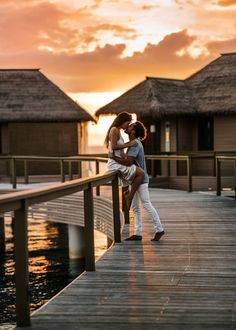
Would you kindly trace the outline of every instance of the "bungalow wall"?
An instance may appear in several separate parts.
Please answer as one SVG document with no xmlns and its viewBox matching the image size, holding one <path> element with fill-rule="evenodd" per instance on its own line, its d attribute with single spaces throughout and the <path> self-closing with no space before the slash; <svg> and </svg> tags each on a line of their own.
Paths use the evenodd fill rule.
<svg viewBox="0 0 236 330">
<path fill-rule="evenodd" d="M 200 150 L 198 141 L 199 137 L 198 126 L 200 125 L 198 116 L 194 116 L 192 117 L 180 117 L 178 120 L 178 153 L 187 154 L 197 152 L 202 154 L 202 155 L 206 154 L 210 154 L 215 150 Z M 214 161 L 209 159 L 192 159 L 192 171 L 193 175 L 198 176 L 212 176 L 214 173 Z M 186 175 L 187 171 L 186 161 L 178 161 L 178 175 Z"/>
<path fill-rule="evenodd" d="M 215 116 L 214 119 L 214 148 L 216 152 L 228 152 L 228 151 L 236 153 L 236 116 L 234 115 L 229 115 L 225 116 Z M 226 176 L 228 176 L 233 175 L 234 171 L 234 165 L 232 161 L 230 162 L 223 162 L 222 165 L 222 174 Z"/>
<path fill-rule="evenodd" d="M 50 156 L 63 156 L 76 155 L 78 150 L 77 123 L 13 123 L 9 125 L 10 153 L 14 155 L 27 155 Z"/>
<path fill-rule="evenodd" d="M 178 118 L 177 119 L 177 130 L 176 134 L 177 144 L 177 152 L 181 154 L 185 154 L 196 150 L 195 136 L 196 128 L 195 130 L 196 122 L 194 118 L 188 117 L 180 117 Z M 186 163 L 186 161 L 178 161 L 177 164 L 177 171 L 178 175 L 186 175 L 187 168 Z"/>
<path fill-rule="evenodd" d="M 223 151 L 236 151 L 236 116 L 230 115 L 226 116 L 215 116 L 214 119 L 214 148 L 216 152 Z"/>
<path fill-rule="evenodd" d="M 10 123 L 8 126 L 8 141 L 5 137 L 5 146 L 8 142 L 8 150 L 5 154 L 16 155 L 54 156 L 72 156 L 78 154 L 78 149 L 79 140 L 77 123 Z M 28 169 L 30 174 L 60 174 L 60 166 L 59 162 L 30 162 Z M 22 174 L 23 172 L 23 166 L 19 162 L 17 169 L 17 173 Z M 76 167 L 76 163 L 72 166 Z M 1 167 L 0 170 L 5 171 Z"/>
<path fill-rule="evenodd" d="M 0 125 L 0 155 L 10 154 L 9 153 L 9 135 L 8 124 L 2 123 Z M 0 175 L 7 172 L 8 165 L 6 161 L 0 161 Z"/>
<path fill-rule="evenodd" d="M 196 139 L 196 118 L 186 117 L 179 117 L 177 120 L 177 142 L 178 146 L 177 149 L 179 153 L 183 153 L 195 151 L 197 150 Z"/>
</svg>

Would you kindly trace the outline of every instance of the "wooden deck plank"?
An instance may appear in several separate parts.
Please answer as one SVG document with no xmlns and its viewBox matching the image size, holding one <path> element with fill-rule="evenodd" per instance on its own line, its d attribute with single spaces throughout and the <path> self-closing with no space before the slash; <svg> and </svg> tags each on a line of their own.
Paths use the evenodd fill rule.
<svg viewBox="0 0 236 330">
<path fill-rule="evenodd" d="M 55 329 L 104 329 L 113 330 L 124 329 L 147 330 L 151 329 L 172 330 L 213 330 L 236 329 L 236 202 L 233 198 L 219 197 L 204 193 L 191 193 L 161 189 L 150 189 L 150 193 L 153 204 L 157 208 L 166 232 L 161 241 L 157 243 L 150 241 L 154 233 L 151 223 L 143 211 L 143 242 L 123 242 L 110 248 L 96 264 L 96 272 L 85 272 L 45 306 L 38 310 L 32 317 L 32 329 L 38 330 Z M 132 233 L 132 223 L 130 227 L 126 224 L 122 239 Z"/>
</svg>

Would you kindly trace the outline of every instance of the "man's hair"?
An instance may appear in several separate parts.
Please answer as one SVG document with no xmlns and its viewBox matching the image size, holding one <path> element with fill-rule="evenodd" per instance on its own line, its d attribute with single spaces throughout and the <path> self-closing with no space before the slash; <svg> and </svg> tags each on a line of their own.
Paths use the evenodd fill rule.
<svg viewBox="0 0 236 330">
<path fill-rule="evenodd" d="M 139 138 L 141 140 L 145 140 L 147 136 L 147 130 L 143 123 L 139 121 L 135 121 L 137 122 L 133 123 L 133 126 L 135 137 Z"/>
</svg>

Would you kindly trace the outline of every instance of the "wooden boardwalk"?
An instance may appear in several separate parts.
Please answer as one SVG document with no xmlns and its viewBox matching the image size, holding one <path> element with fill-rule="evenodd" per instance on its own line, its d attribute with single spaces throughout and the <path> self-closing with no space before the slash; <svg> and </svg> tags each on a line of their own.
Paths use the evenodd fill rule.
<svg viewBox="0 0 236 330">
<path fill-rule="evenodd" d="M 153 234 L 152 224 L 143 213 L 143 242 L 123 242 L 110 248 L 96 264 L 96 272 L 85 272 L 52 300 L 35 313 L 32 317 L 32 329 L 52 330 L 89 329 L 115 330 L 124 329 L 196 330 L 201 329 L 213 330 L 222 329 L 236 329 L 236 200 L 229 197 L 218 197 L 204 193 L 191 193 L 160 189 L 150 189 L 151 198 L 161 217 L 166 233 L 158 243 L 149 241 Z M 128 224 L 123 233 L 123 239 L 132 233 L 132 223 L 129 230 Z"/>
</svg>

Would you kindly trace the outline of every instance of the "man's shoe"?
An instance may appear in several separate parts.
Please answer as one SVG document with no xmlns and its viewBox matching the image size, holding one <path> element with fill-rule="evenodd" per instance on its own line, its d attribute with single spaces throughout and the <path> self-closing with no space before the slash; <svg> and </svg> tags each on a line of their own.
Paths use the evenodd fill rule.
<svg viewBox="0 0 236 330">
<path fill-rule="evenodd" d="M 128 238 L 124 240 L 126 241 L 138 241 L 142 240 L 142 236 L 140 235 L 133 235 Z"/>
<path fill-rule="evenodd" d="M 160 239 L 165 233 L 164 231 L 160 232 L 156 232 L 156 233 L 153 239 L 150 240 L 152 241 L 159 241 Z"/>
</svg>

